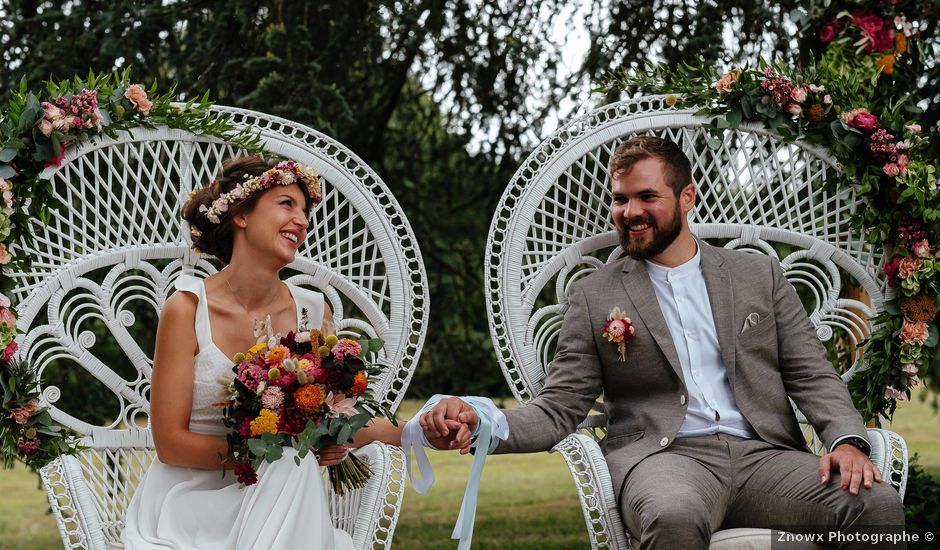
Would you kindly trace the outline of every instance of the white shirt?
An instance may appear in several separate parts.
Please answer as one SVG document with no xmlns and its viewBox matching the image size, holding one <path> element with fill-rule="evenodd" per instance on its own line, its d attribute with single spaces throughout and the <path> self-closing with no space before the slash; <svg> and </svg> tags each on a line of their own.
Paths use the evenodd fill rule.
<svg viewBox="0 0 940 550">
<path fill-rule="evenodd" d="M 720 350 L 716 328 L 701 266 L 701 253 L 699 249 L 693 258 L 680 266 L 669 268 L 647 261 L 646 266 L 659 304 L 670 332 L 679 360 L 688 392 L 688 407 L 685 418 L 676 437 L 691 437 L 715 434 L 719 432 L 746 438 L 756 438 L 756 434 L 737 406 Z"/>
</svg>

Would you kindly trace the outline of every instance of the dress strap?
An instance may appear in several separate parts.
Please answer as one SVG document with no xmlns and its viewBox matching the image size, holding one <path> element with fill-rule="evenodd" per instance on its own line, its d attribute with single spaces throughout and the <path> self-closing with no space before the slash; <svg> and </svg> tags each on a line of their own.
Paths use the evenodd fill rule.
<svg viewBox="0 0 940 550">
<path fill-rule="evenodd" d="M 175 288 L 179 291 L 189 292 L 195 295 L 198 301 L 195 319 L 195 329 L 197 341 L 200 352 L 211 347 L 213 343 L 209 318 L 207 299 L 203 280 L 191 275 L 181 274 L 177 279 L 175 283 Z"/>
<path fill-rule="evenodd" d="M 297 310 L 298 329 L 321 329 L 324 314 L 324 307 L 325 299 L 322 293 L 295 285 L 288 282 L 287 283 L 294 298 Z"/>
</svg>

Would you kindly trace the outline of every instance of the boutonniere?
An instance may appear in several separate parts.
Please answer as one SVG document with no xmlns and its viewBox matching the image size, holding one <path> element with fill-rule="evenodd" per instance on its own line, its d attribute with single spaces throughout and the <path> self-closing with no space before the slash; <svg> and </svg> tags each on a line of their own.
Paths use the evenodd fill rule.
<svg viewBox="0 0 940 550">
<path fill-rule="evenodd" d="M 634 338 L 635 329 L 632 322 L 619 307 L 613 307 L 603 328 L 602 336 L 609 341 L 617 344 L 617 348 L 620 355 L 620 361 L 625 361 L 626 343 L 630 341 Z"/>
</svg>

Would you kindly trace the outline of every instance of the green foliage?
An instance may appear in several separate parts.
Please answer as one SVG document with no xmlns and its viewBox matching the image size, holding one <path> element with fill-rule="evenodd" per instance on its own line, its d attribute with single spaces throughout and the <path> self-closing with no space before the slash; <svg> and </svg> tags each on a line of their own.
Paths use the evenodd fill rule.
<svg viewBox="0 0 940 550">
<path fill-rule="evenodd" d="M 925 533 L 937 534 L 937 526 L 940 522 L 940 480 L 926 472 L 918 462 L 918 455 L 914 454 L 910 461 L 907 488 L 905 498 L 906 533 L 918 535 L 920 542 L 909 545 L 912 550 L 921 549 L 935 548 L 936 541 L 928 543 L 923 541 Z"/>
</svg>

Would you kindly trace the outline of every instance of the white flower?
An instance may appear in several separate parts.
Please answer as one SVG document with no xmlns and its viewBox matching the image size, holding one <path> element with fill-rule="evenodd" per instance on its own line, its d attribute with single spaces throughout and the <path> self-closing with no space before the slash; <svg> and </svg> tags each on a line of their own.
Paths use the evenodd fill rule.
<svg viewBox="0 0 940 550">
<path fill-rule="evenodd" d="M 356 398 L 352 397 L 347 398 L 344 393 L 340 392 L 334 395 L 331 391 L 327 396 L 326 403 L 330 410 L 327 416 L 336 417 L 341 415 L 349 417 L 358 413 L 354 406 L 356 402 Z"/>
</svg>

